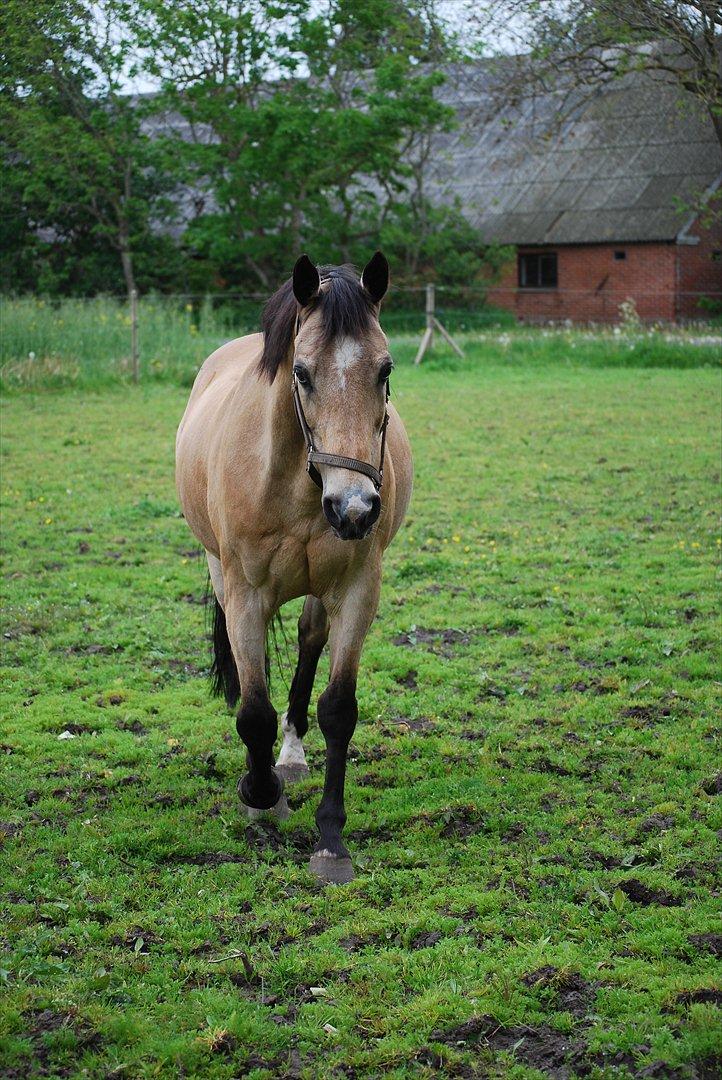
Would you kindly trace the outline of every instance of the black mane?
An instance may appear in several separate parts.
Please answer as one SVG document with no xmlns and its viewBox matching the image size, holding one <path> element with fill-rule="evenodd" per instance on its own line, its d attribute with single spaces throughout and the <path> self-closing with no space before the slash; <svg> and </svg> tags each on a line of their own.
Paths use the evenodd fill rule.
<svg viewBox="0 0 722 1080">
<path fill-rule="evenodd" d="M 358 336 L 369 328 L 376 315 L 376 309 L 370 294 L 364 289 L 354 268 L 350 264 L 337 267 L 319 267 L 321 280 L 329 279 L 329 284 L 308 307 L 312 311 L 319 311 L 321 316 L 321 348 L 339 336 Z M 287 357 L 293 341 L 298 310 L 298 306 L 293 290 L 293 281 L 289 278 L 264 305 L 261 323 L 264 336 L 263 352 L 258 365 L 259 374 L 272 383 L 281 365 Z"/>
</svg>

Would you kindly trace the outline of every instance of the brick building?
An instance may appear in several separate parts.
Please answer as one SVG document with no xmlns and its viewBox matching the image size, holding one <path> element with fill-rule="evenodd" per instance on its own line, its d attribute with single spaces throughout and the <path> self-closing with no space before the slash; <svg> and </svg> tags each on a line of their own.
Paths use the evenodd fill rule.
<svg viewBox="0 0 722 1080">
<path fill-rule="evenodd" d="M 455 200 L 486 242 L 515 246 L 516 256 L 489 295 L 489 302 L 515 312 L 520 320 L 615 321 L 622 302 L 633 300 L 641 319 L 670 321 L 703 317 L 712 302 L 722 306 L 722 223 L 710 227 L 693 207 L 704 206 L 722 183 L 722 152 L 709 116 L 694 99 L 649 74 L 635 73 L 581 98 L 571 110 L 567 99 L 559 120 L 561 95 L 551 94 L 503 107 L 495 105 L 483 65 L 459 69 L 444 92 L 461 120 L 456 131 L 436 137 L 427 180 L 436 200 Z"/>
</svg>

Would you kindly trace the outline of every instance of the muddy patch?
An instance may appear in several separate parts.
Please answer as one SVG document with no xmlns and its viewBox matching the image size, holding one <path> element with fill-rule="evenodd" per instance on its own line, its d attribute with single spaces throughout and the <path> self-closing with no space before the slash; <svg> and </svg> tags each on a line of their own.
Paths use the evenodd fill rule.
<svg viewBox="0 0 722 1080">
<path fill-rule="evenodd" d="M 702 783 L 702 790 L 708 795 L 712 796 L 722 794 L 722 772 L 712 777 Z"/>
<path fill-rule="evenodd" d="M 722 990 L 715 988 L 703 988 L 695 990 L 685 991 L 677 995 L 675 999 L 675 1003 L 686 1008 L 693 1004 L 699 1003 L 704 1004 L 711 1004 L 717 1006 L 722 1005 Z"/>
<path fill-rule="evenodd" d="M 363 749 L 357 747 L 352 744 L 349 748 L 349 761 L 356 763 L 372 763 L 380 761 L 387 757 L 389 752 L 385 747 L 378 745 Z"/>
<path fill-rule="evenodd" d="M 75 723 L 69 723 L 56 730 L 59 735 L 67 732 L 69 734 L 75 736 L 86 734 L 92 734 L 96 729 L 93 728 L 87 725 Z"/>
<path fill-rule="evenodd" d="M 436 726 L 432 721 L 424 717 L 413 719 L 401 716 L 397 716 L 391 722 L 393 734 L 406 734 L 410 733 L 421 734 L 426 734 L 435 730 Z"/>
<path fill-rule="evenodd" d="M 140 737 L 148 734 L 148 730 L 138 719 L 131 721 L 122 720 L 117 722 L 115 726 L 117 730 L 124 731 Z"/>
<path fill-rule="evenodd" d="M 657 834 L 668 830 L 674 826 L 675 820 L 673 816 L 657 813 L 644 820 L 638 829 L 641 834 Z"/>
<path fill-rule="evenodd" d="M 464 741 L 477 742 L 482 742 L 486 740 L 488 736 L 488 732 L 481 728 L 474 729 L 466 728 L 460 731 L 456 737 Z"/>
<path fill-rule="evenodd" d="M 644 906 L 658 905 L 668 907 L 681 905 L 683 900 L 664 890 L 652 888 L 635 878 L 631 878 L 620 882 L 616 886 L 632 902 Z"/>
<path fill-rule="evenodd" d="M 580 1020 L 587 1016 L 601 984 L 597 981 L 587 982 L 580 974 L 572 972 L 561 972 L 553 966 L 548 965 L 526 975 L 521 980 L 523 984 L 531 989 L 543 991 L 541 996 L 546 999 L 552 1008 L 561 1012 L 568 1012 L 575 1018 Z"/>
<path fill-rule="evenodd" d="M 570 1080 L 575 1076 L 582 1077 L 596 1075 L 598 1069 L 622 1070 L 642 1080 L 687 1080 L 693 1077 L 706 1080 L 717 1074 L 701 1071 L 701 1062 L 694 1073 L 686 1069 L 672 1069 L 666 1062 L 658 1061 L 639 1068 L 638 1058 L 649 1053 L 649 1045 L 640 1044 L 627 1051 L 620 1051 L 612 1055 L 590 1054 L 584 1038 L 564 1033 L 544 1023 L 536 1028 L 527 1025 L 505 1026 L 488 1014 L 470 1020 L 451 1029 L 432 1033 L 430 1041 L 468 1052 L 505 1052 L 512 1055 L 518 1063 L 528 1066 L 555 1080 Z M 468 1075 L 486 1075 L 486 1072 L 473 1072 Z M 435 1064 L 440 1067 L 444 1062 L 437 1058 Z M 420 1060 L 433 1061 L 428 1055 Z M 433 1056 L 431 1049 L 423 1053 Z"/>
<path fill-rule="evenodd" d="M 722 957 L 722 934 L 708 932 L 704 933 L 690 935 L 688 939 L 691 944 L 700 951 L 709 952 L 716 957 Z"/>
<path fill-rule="evenodd" d="M 98 643 L 90 643 L 88 644 L 75 644 L 67 648 L 65 651 L 67 655 L 78 655 L 82 656 L 103 655 L 110 655 L 114 653 L 123 651 L 122 646 L 118 646 L 106 645 Z"/>
<path fill-rule="evenodd" d="M 544 756 L 540 756 L 531 763 L 531 767 L 534 771 L 544 773 L 550 774 L 562 777 L 568 777 L 573 775 L 571 771 L 564 766 L 558 763 L 552 761 L 548 758 Z"/>
<path fill-rule="evenodd" d="M 398 647 L 410 647 L 424 646 L 431 652 L 448 657 L 452 657 L 455 647 L 469 644 L 472 636 L 469 632 L 455 628 L 438 629 L 412 626 L 408 632 L 399 634 L 392 638 L 392 644 Z"/>
<path fill-rule="evenodd" d="M 69 1012 L 57 1012 L 51 1009 L 29 1011 L 23 1015 L 29 1027 L 20 1035 L 32 1043 L 32 1069 L 29 1061 L 14 1067 L 10 1067 L 2 1072 L 3 1080 L 25 1080 L 29 1075 L 61 1077 L 68 1077 L 77 1075 L 75 1065 L 61 1066 L 53 1062 L 53 1048 L 46 1043 L 45 1036 L 59 1031 L 66 1030 L 72 1033 L 76 1041 L 76 1050 L 78 1054 L 84 1051 L 100 1049 L 102 1042 L 101 1035 L 87 1023 Z"/>
<path fill-rule="evenodd" d="M 476 834 L 482 832 L 485 826 L 485 821 L 480 811 L 475 806 L 464 806 L 443 811 L 435 820 L 441 824 L 440 834 L 443 838 L 452 839 L 463 839 Z"/>
<path fill-rule="evenodd" d="M 405 675 L 396 677 L 397 684 L 411 690 L 417 689 L 418 684 L 417 679 L 418 673 L 416 669 L 410 669 Z"/>
<path fill-rule="evenodd" d="M 512 1053 L 518 1061 L 559 1080 L 567 1080 L 585 1060 L 586 1044 L 582 1039 L 576 1038 L 545 1025 L 535 1028 L 525 1025 L 509 1027 L 503 1026 L 493 1016 L 486 1015 L 474 1018 L 447 1031 L 431 1033 L 431 1041 L 462 1050 L 485 1049 Z"/>
<path fill-rule="evenodd" d="M 136 954 L 147 955 L 150 950 L 150 946 L 159 944 L 161 940 L 159 936 L 151 930 L 147 930 L 140 927 L 132 927 L 124 935 L 116 934 L 110 940 L 110 944 L 119 947 L 127 949 Z"/>
<path fill-rule="evenodd" d="M 636 721 L 640 726 L 651 726 L 668 718 L 672 715 L 672 711 L 670 707 L 657 704 L 647 704 L 645 705 L 636 705 L 623 709 L 620 714 L 622 718 Z"/>
<path fill-rule="evenodd" d="M 441 931 L 423 932 L 414 938 L 408 947 L 412 950 L 418 950 L 428 948 L 432 948 L 442 940 L 444 936 Z"/>
</svg>

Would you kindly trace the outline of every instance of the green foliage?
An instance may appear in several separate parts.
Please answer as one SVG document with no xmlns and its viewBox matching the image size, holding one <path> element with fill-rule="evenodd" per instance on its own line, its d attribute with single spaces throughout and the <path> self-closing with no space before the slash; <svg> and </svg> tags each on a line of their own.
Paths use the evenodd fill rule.
<svg viewBox="0 0 722 1080">
<path fill-rule="evenodd" d="M 442 64 L 454 55 L 454 40 L 429 0 L 371 0 L 361 5 L 352 0 L 254 0 L 250 3 L 204 0 L 191 6 L 148 0 L 61 0 L 42 19 L 33 6 L 11 0 L 2 15 L 7 24 L 6 83 L 0 101 L 5 133 L 1 149 L 9 177 L 0 208 L 7 215 L 1 288 L 80 296 L 131 288 L 168 290 L 271 289 L 287 276 L 293 259 L 306 247 L 318 261 L 363 263 L 378 244 L 388 243 L 404 277 L 416 281 L 421 273 L 469 284 L 492 261 L 457 209 L 435 209 L 416 193 L 419 163 L 431 135 L 454 124 L 453 110 L 438 99 Z M 135 97 L 128 91 L 133 79 L 159 91 Z"/>
<path fill-rule="evenodd" d="M 4 271 L 4 283 L 14 288 L 28 286 L 62 292 L 91 291 L 98 288 L 112 289 L 122 282 L 129 291 L 137 284 L 133 264 L 135 249 L 143 247 L 148 260 L 155 261 L 169 250 L 169 243 L 153 236 L 151 226 L 172 212 L 166 197 L 175 184 L 161 146 L 142 127 L 148 108 L 124 91 L 135 41 L 123 22 L 124 5 L 115 0 L 91 4 L 81 0 L 66 0 L 49 6 L 45 18 L 35 6 L 11 0 L 2 9 L 8 36 L 7 77 L 0 103 L 4 132 L 2 149 L 5 168 L 11 172 L 11 229 L 6 256 L 21 255 L 19 281 L 12 266 Z M 22 248 L 31 233 L 34 237 L 27 254 Z M 154 273 L 155 282 L 162 280 L 163 271 Z M 111 253 L 116 265 L 110 270 Z"/>
<path fill-rule="evenodd" d="M 721 1030 L 718 982 L 720 932 L 715 859 L 720 816 L 714 575 L 720 552 L 716 501 L 720 405 L 717 372 L 576 368 L 575 335 L 540 336 L 534 363 L 509 362 L 500 342 L 479 364 L 399 366 L 393 388 L 416 454 L 415 492 L 409 520 L 386 556 L 381 608 L 367 641 L 359 683 L 360 722 L 353 742 L 347 787 L 348 837 L 358 876 L 353 885 L 322 890 L 305 870 L 321 785 L 323 742 L 313 716 L 307 742 L 312 775 L 292 791 L 292 816 L 279 827 L 246 824 L 234 791 L 244 761 L 231 714 L 207 695 L 203 606 L 205 567 L 175 503 L 172 440 L 188 391 L 171 385 L 16 397 L 3 404 L 4 712 L 1 729 L 4 954 L 0 969 L 0 1072 L 9 1076 L 177 1076 L 329 1079 L 353 1071 L 358 1078 L 492 1075 L 532 1080 L 535 1048 L 544 1070 L 602 1077 L 718 1075 Z M 275 677 L 274 702 L 283 709 L 284 679 Z M 539 364 L 544 341 L 556 364 Z M 329 673 L 323 660 L 316 693 Z"/>
<path fill-rule="evenodd" d="M 222 279 L 236 283 L 250 280 L 265 287 L 287 276 L 290 254 L 309 248 L 317 260 L 363 262 L 382 236 L 384 220 L 408 202 L 406 183 L 411 168 L 403 153 L 417 139 L 452 122 L 453 113 L 433 93 L 443 80 L 436 65 L 448 52 L 432 4 L 377 0 L 364 4 L 341 0 L 308 6 L 304 3 L 235 5 L 206 0 L 195 7 L 193 21 L 176 5 L 145 3 L 147 47 L 153 47 L 157 74 L 162 80 L 169 105 L 207 135 L 192 145 L 179 138 L 173 148 L 195 186 L 206 186 L 215 206 L 190 225 L 185 241 L 196 254 L 218 267 Z"/>
</svg>

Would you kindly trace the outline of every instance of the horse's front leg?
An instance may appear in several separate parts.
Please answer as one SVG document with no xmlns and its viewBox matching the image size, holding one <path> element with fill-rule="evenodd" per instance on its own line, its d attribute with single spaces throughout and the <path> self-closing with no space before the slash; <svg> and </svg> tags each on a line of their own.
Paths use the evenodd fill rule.
<svg viewBox="0 0 722 1080">
<path fill-rule="evenodd" d="M 226 623 L 232 650 L 237 665 L 241 690 L 241 701 L 236 723 L 238 733 L 247 748 L 247 772 L 241 779 L 238 786 L 239 795 L 248 808 L 250 817 L 257 816 L 252 812 L 273 809 L 278 816 L 286 816 L 288 811 L 283 793 L 283 785 L 274 768 L 273 749 L 277 734 L 277 714 L 269 698 L 265 669 L 265 652 L 266 632 L 271 613 L 262 593 L 247 586 L 229 580 L 229 575 L 224 573 Z"/>
<path fill-rule="evenodd" d="M 319 699 L 317 712 L 319 725 L 326 741 L 326 766 L 323 796 L 316 815 L 320 838 L 310 861 L 310 870 L 322 880 L 341 883 L 354 879 L 351 858 L 340 836 L 346 821 L 344 794 L 348 746 L 355 730 L 358 714 L 356 695 L 357 675 L 363 643 L 376 611 L 380 586 L 380 571 L 372 575 L 368 573 L 349 590 L 336 607 L 331 604 L 331 668 L 329 685 Z"/>
<path fill-rule="evenodd" d="M 308 774 L 302 740 L 308 729 L 308 709 L 318 662 L 329 633 L 329 620 L 325 609 L 320 599 L 309 595 L 306 599 L 298 627 L 299 657 L 289 696 L 288 708 L 281 720 L 283 742 L 276 766 L 278 772 L 286 781 L 291 782 Z"/>
</svg>

